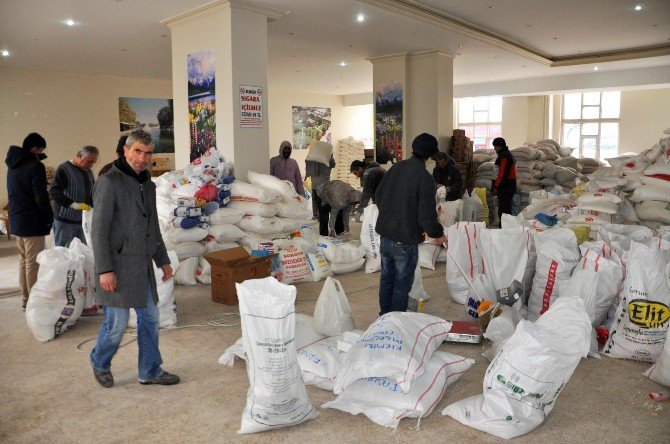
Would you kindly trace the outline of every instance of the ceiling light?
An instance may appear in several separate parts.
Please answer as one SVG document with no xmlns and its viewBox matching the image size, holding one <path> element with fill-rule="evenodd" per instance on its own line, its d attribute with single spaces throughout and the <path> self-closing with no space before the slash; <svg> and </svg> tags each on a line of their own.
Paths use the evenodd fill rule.
<svg viewBox="0 0 670 444">
<path fill-rule="evenodd" d="M 489 9 L 495 9 L 495 6 L 491 5 L 490 7 L 489 5 Z"/>
<path fill-rule="evenodd" d="M 357 14 L 356 21 L 360 23 L 361 23 L 365 21 L 365 16 L 363 14 L 359 14 L 358 16 Z"/>
<path fill-rule="evenodd" d="M 3 57 L 7 57 L 10 56 L 10 52 L 9 51 L 5 49 L 6 50 L 2 50 L 1 54 Z"/>
<path fill-rule="evenodd" d="M 346 67 L 347 66 L 346 62 L 342 61 L 339 65 L 342 67 Z"/>
<path fill-rule="evenodd" d="M 457 48 L 461 48 L 464 46 L 460 45 L 457 45 Z"/>
<path fill-rule="evenodd" d="M 634 9 L 636 11 L 641 11 L 643 9 L 642 5 L 639 4 L 635 6 Z"/>
<path fill-rule="evenodd" d="M 69 18 L 70 19 L 66 19 L 64 22 L 66 25 L 71 27 L 75 25 L 76 23 L 73 19 Z"/>
<path fill-rule="evenodd" d="M 598 65 L 597 67 L 596 65 L 593 69 L 594 71 L 598 71 L 599 69 Z"/>
</svg>

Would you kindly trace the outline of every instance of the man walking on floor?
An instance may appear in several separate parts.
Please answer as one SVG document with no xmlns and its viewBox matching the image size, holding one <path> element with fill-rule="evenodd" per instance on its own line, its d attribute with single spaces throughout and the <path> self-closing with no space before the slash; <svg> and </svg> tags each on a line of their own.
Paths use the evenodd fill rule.
<svg viewBox="0 0 670 444">
<path fill-rule="evenodd" d="M 46 169 L 41 161 L 47 157 L 42 153 L 46 147 L 46 141 L 42 136 L 36 133 L 31 133 L 24 139 L 22 147 L 14 146 L 10 147 L 5 161 L 8 167 L 7 178 L 7 188 L 9 200 L 9 223 L 11 232 L 17 236 L 17 246 L 20 258 L 19 271 L 20 288 L 22 295 L 22 307 L 25 311 L 31 289 L 37 279 L 39 265 L 36 260 L 37 255 L 45 248 L 45 236 L 50 233 L 53 220 L 53 215 L 49 200 L 47 189 Z"/>
<path fill-rule="evenodd" d="M 76 237 L 86 244 L 82 223 L 82 211 L 89 210 L 92 204 L 92 193 L 94 182 L 94 178 L 91 168 L 98 161 L 99 150 L 93 146 L 84 146 L 72 160 L 62 163 L 56 170 L 49 193 L 53 203 L 55 242 L 56 246 L 68 247 L 71 241 Z"/>
<path fill-rule="evenodd" d="M 90 355 L 95 378 L 105 388 L 113 387 L 114 382 L 111 370 L 111 361 L 118 349 L 129 319 L 129 309 L 134 308 L 137 315 L 138 356 L 139 383 L 144 384 L 172 385 L 179 383 L 180 378 L 161 369 L 162 360 L 158 345 L 159 336 L 156 281 L 152 261 L 163 271 L 162 281 L 166 281 L 172 277 L 172 271 L 166 249 L 159 230 L 156 206 L 156 188 L 147 171 L 153 153 L 153 141 L 149 134 L 141 130 L 135 130 L 129 135 L 125 147 L 125 157 L 117 159 L 108 173 L 100 177 L 95 185 L 93 198 L 94 208 L 92 226 L 97 290 L 96 302 L 104 307 L 104 320 L 95 346 Z"/>
<path fill-rule="evenodd" d="M 381 237 L 380 249 L 382 264 L 379 295 L 380 315 L 393 311 L 407 311 L 409 292 L 410 292 L 418 259 L 418 244 L 425 242 L 423 232 L 440 244 L 447 242 L 443 228 L 438 221 L 435 196 L 436 192 L 435 182 L 426 168 L 426 160 L 438 154 L 438 143 L 435 137 L 424 132 L 415 138 L 412 144 L 413 156 L 392 166 L 384 176 L 377 189 L 375 199 L 379 212 L 376 228 Z"/>
</svg>

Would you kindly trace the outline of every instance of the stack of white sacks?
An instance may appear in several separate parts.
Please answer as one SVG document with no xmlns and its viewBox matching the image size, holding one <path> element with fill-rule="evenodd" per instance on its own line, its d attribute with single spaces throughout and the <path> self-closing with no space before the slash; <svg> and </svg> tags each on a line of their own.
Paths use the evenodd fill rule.
<svg viewBox="0 0 670 444">
<path fill-rule="evenodd" d="M 282 359 L 284 370 L 299 368 L 303 377 L 282 378 L 333 392 L 339 397 L 321 406 L 347 412 L 355 415 L 361 413 L 377 424 L 395 429 L 402 418 L 421 418 L 429 415 L 445 394 L 446 388 L 457 381 L 462 373 L 468 370 L 474 361 L 457 355 L 437 350 L 446 338 L 451 328 L 451 323 L 437 317 L 422 313 L 394 312 L 381 316 L 365 330 L 356 330 L 347 297 L 340 283 L 331 277 L 327 279 L 317 301 L 313 316 L 295 314 L 286 327 L 271 325 L 285 321 L 268 318 L 246 317 L 246 311 L 257 312 L 263 310 L 267 300 L 284 293 L 288 295 L 287 302 L 292 302 L 295 288 L 273 282 L 269 278 L 253 284 L 254 289 L 264 287 L 266 295 L 247 295 L 252 288 L 251 281 L 238 285 L 243 323 L 243 337 L 227 349 L 218 362 L 233 367 L 235 356 L 245 359 L 250 380 L 247 407 L 253 402 L 254 411 L 269 411 L 266 421 L 254 421 L 247 408 L 243 415 L 240 433 L 248 433 L 299 424 L 304 416 L 294 414 L 294 421 L 282 421 L 280 411 L 287 397 L 293 396 L 292 405 L 310 405 L 305 391 L 299 386 L 292 389 L 299 394 L 288 393 L 287 385 L 276 385 L 276 373 L 265 375 L 266 367 L 278 371 L 276 366 L 264 365 L 264 360 Z M 253 339 L 263 333 L 263 341 L 268 343 L 277 333 L 277 341 L 288 345 L 279 351 L 282 355 L 264 353 L 266 347 L 258 348 Z M 295 306 L 286 306 L 286 312 L 295 312 Z M 271 315 L 277 315 L 274 307 Z"/>
<path fill-rule="evenodd" d="M 490 230 L 477 223 L 460 223 L 449 228 L 450 255 L 447 264 L 448 288 L 454 301 L 464 304 L 466 313 L 476 317 L 479 299 L 496 303 L 495 291 L 509 286 L 507 282 L 494 283 L 500 276 L 512 276 L 520 282 L 521 299 L 489 324 L 485 336 L 493 341 L 493 348 L 484 355 L 492 361 L 485 377 L 483 396 L 470 398 L 449 406 L 444 412 L 462 423 L 506 439 L 526 433 L 539 425 L 552 408 L 557 392 L 545 392 L 541 402 L 517 394 L 505 387 L 505 381 L 490 379 L 496 375 L 505 375 L 505 360 L 515 367 L 517 374 L 528 375 L 528 379 L 521 382 L 527 393 L 534 391 L 532 374 L 541 371 L 543 384 L 554 383 L 554 387 L 562 387 L 586 351 L 593 357 L 604 356 L 657 363 L 645 374 L 661 383 L 670 384 L 670 357 L 667 344 L 667 315 L 653 317 L 651 307 L 667 307 L 670 300 L 670 289 L 667 270 L 670 265 L 670 238 L 665 227 L 653 230 L 643 226 L 604 224 L 597 229 L 597 240 L 578 245 L 574 232 L 561 226 L 537 228 L 521 217 L 503 216 L 503 229 Z M 542 356 L 556 354 L 556 362 L 573 363 L 555 375 Z M 588 320 L 588 330 L 580 323 L 579 331 L 565 323 L 572 323 L 585 315 Z M 551 327 L 548 316 L 560 307 L 565 314 L 558 323 L 552 316 Z M 532 331 L 539 325 L 553 333 L 545 336 Z M 525 352 L 538 345 L 528 339 L 528 334 L 541 343 L 540 350 Z M 498 419 L 512 416 L 520 427 Z M 552 344 L 542 344 L 549 337 L 560 339 Z M 565 354 L 576 353 L 568 360 Z"/>
<path fill-rule="evenodd" d="M 364 142 L 355 140 L 352 136 L 339 140 L 335 155 L 337 162 L 335 178 L 344 181 L 356 189 L 360 189 L 360 182 L 358 178 L 350 172 L 350 165 L 355 160 L 364 160 Z"/>
</svg>

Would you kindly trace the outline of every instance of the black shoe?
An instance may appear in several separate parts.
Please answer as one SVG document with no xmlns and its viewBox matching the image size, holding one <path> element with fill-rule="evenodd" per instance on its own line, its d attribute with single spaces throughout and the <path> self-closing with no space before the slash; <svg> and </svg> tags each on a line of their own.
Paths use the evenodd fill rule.
<svg viewBox="0 0 670 444">
<path fill-rule="evenodd" d="M 114 384 L 114 380 L 111 371 L 104 372 L 93 369 L 95 378 L 98 383 L 102 386 L 106 388 L 111 388 Z"/>
<path fill-rule="evenodd" d="M 172 385 L 179 384 L 180 380 L 179 376 L 165 372 L 164 371 L 161 375 L 147 381 L 140 381 L 140 384 L 147 385 L 155 384 L 162 385 Z"/>
</svg>

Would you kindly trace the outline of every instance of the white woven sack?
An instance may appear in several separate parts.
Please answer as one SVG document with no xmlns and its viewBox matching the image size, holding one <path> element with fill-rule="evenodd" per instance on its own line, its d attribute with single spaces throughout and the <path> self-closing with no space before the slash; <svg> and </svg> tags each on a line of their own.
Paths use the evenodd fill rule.
<svg viewBox="0 0 670 444">
<path fill-rule="evenodd" d="M 640 220 L 658 222 L 665 224 L 670 224 L 670 202 L 664 201 L 645 201 L 636 205 L 636 212 Z"/>
<path fill-rule="evenodd" d="M 233 242 L 243 238 L 245 234 L 238 226 L 230 224 L 221 224 L 217 225 L 212 225 L 209 232 L 212 237 L 218 242 Z"/>
<path fill-rule="evenodd" d="M 385 427 L 396 428 L 402 418 L 422 418 L 428 416 L 441 401 L 448 387 L 457 381 L 462 373 L 466 371 L 474 364 L 474 360 L 446 352 L 436 351 L 428 362 L 425 373 L 415 381 L 409 393 L 403 393 L 396 382 L 387 378 L 373 377 L 356 381 L 343 392 L 336 400 L 325 403 L 320 407 L 337 409 L 355 415 L 362 413 L 375 423 Z"/>
<path fill-rule="evenodd" d="M 337 347 L 338 337 L 325 337 L 305 346 L 297 349 L 297 360 L 302 372 L 302 379 L 306 385 L 311 385 L 326 390 L 332 391 L 334 385 L 334 381 L 339 371 L 341 361 L 343 353 Z"/>
<path fill-rule="evenodd" d="M 661 162 L 657 162 L 649 166 L 644 170 L 643 174 L 647 176 L 659 175 L 663 175 L 670 176 L 670 164 L 663 161 Z"/>
<path fill-rule="evenodd" d="M 230 197 L 231 201 L 239 200 L 240 201 L 263 203 L 277 203 L 282 200 L 281 196 L 275 192 L 259 186 L 236 180 L 231 185 L 231 195 Z"/>
<path fill-rule="evenodd" d="M 229 203 L 229 206 L 220 208 L 210 215 L 210 225 L 233 224 L 237 224 L 243 217 L 245 213 L 231 208 Z M 238 203 L 243 203 L 241 202 L 235 202 Z"/>
<path fill-rule="evenodd" d="M 363 218 L 360 235 L 361 244 L 365 250 L 366 265 L 365 269 L 366 273 L 373 273 L 381 270 L 380 237 L 375 228 L 379 212 L 378 207 L 374 204 L 370 204 L 364 209 Z"/>
<path fill-rule="evenodd" d="M 548 310 L 559 296 L 560 290 L 559 282 L 569 280 L 573 270 L 579 262 L 580 254 L 574 232 L 566 228 L 553 228 L 539 234 L 536 238 L 536 273 L 533 281 L 531 294 L 528 301 L 528 320 L 534 321 Z"/>
<path fill-rule="evenodd" d="M 614 194 L 605 192 L 599 192 L 590 192 L 583 194 L 576 199 L 579 204 L 597 202 L 606 202 L 618 204 L 622 202 L 622 199 L 618 196 Z"/>
<path fill-rule="evenodd" d="M 177 272 L 174 277 L 175 283 L 181 285 L 197 285 L 197 281 L 195 277 L 196 270 L 198 265 L 198 257 L 191 257 L 181 261 Z"/>
<path fill-rule="evenodd" d="M 295 305 L 296 287 L 282 284 L 271 278 L 248 280 L 240 284 L 236 282 L 244 347 L 247 358 L 247 371 L 250 384 L 247 394 L 247 402 L 242 418 L 239 433 L 255 433 L 295 425 L 317 417 L 318 413 L 310 403 L 301 375 L 300 368 L 297 363 Z"/>
<path fill-rule="evenodd" d="M 630 196 L 630 200 L 634 202 L 655 201 L 663 201 L 667 199 L 670 195 L 670 190 L 667 188 L 660 187 L 653 185 L 642 185 L 642 186 L 635 188 L 631 197 Z"/>
<path fill-rule="evenodd" d="M 643 374 L 652 380 L 668 387 L 670 387 L 670 341 L 668 341 L 666 336 L 665 344 L 661 355 L 655 363 Z"/>
<path fill-rule="evenodd" d="M 638 360 L 648 362 L 655 362 L 662 353 L 670 319 L 670 289 L 668 285 L 668 265 L 670 261 L 670 251 L 663 250 L 632 241 L 626 264 L 626 276 L 619 304 L 604 352 L 609 357 Z"/>
<path fill-rule="evenodd" d="M 665 189 L 666 191 L 670 193 L 670 180 L 666 180 L 665 178 L 648 176 L 642 175 L 644 176 L 640 176 L 641 181 L 646 185 L 650 185 L 661 188 Z"/>
<path fill-rule="evenodd" d="M 438 256 L 439 256 L 442 246 L 430 243 L 423 243 L 418 245 L 418 249 L 419 253 L 418 264 L 421 268 L 427 268 L 425 269 L 435 270 L 435 264 Z"/>
<path fill-rule="evenodd" d="M 312 281 L 316 282 L 325 279 L 330 276 L 334 276 L 327 261 L 323 255 L 320 251 L 313 253 L 306 253 L 308 267 L 312 277 Z"/>
<path fill-rule="evenodd" d="M 466 304 L 469 288 L 467 279 L 474 280 L 475 276 L 482 273 L 482 261 L 481 254 L 478 249 L 477 236 L 485 227 L 484 222 L 464 222 L 450 226 L 447 231 L 448 243 L 448 250 L 446 268 L 446 280 L 449 293 L 453 301 L 462 304 Z M 463 271 L 467 276 L 463 276 Z"/>
<path fill-rule="evenodd" d="M 542 424 L 555 405 L 556 400 L 582 358 L 587 356 L 590 346 L 591 324 L 581 300 L 572 297 L 558 299 L 547 313 L 535 323 L 520 321 L 513 336 L 508 340 L 486 370 L 483 382 L 483 394 L 464 399 L 448 406 L 442 413 L 451 417 L 465 425 L 505 439 L 517 437 L 530 432 Z"/>
<path fill-rule="evenodd" d="M 363 246 L 357 246 L 350 243 L 346 243 L 338 239 L 330 237 L 320 236 L 317 244 L 323 253 L 327 260 L 331 263 L 347 264 L 357 261 L 365 257 L 365 251 Z"/>
<path fill-rule="evenodd" d="M 260 216 L 267 217 L 272 217 L 277 215 L 279 211 L 279 206 L 282 204 L 266 204 L 254 202 L 238 201 L 233 200 L 225 207 L 241 213 L 244 215 Z M 238 221 L 234 223 L 239 223 L 239 219 Z"/>
<path fill-rule="evenodd" d="M 333 390 L 335 394 L 340 394 L 357 379 L 372 377 L 383 377 L 391 379 L 398 383 L 400 390 L 406 394 L 410 391 L 412 383 L 425 372 L 425 368 L 433 353 L 447 337 L 452 324 L 440 318 L 423 313 L 407 312 L 391 312 L 382 316 L 369 326 L 364 335 L 350 348 L 342 365 Z"/>
<path fill-rule="evenodd" d="M 302 250 L 296 249 L 292 249 L 288 250 L 281 250 L 279 253 L 279 269 L 273 272 L 273 276 L 280 282 L 287 284 L 295 284 L 303 282 L 308 282 L 312 281 L 312 277 L 306 255 Z"/>
<path fill-rule="evenodd" d="M 306 160 L 318 162 L 328 166 L 330 161 L 331 156 L 333 152 L 333 147 L 330 143 L 322 141 L 317 141 L 312 147 L 306 157 Z"/>
<path fill-rule="evenodd" d="M 270 190 L 282 196 L 286 200 L 290 200 L 297 194 L 294 185 L 289 181 L 279 179 L 271 175 L 257 173 L 253 171 L 249 171 L 247 174 L 247 178 L 250 183 Z"/>
<path fill-rule="evenodd" d="M 311 205 L 303 204 L 296 202 L 285 202 L 278 205 L 278 211 L 277 216 L 284 218 L 298 218 L 302 219 L 306 221 L 310 220 L 312 216 L 312 212 Z"/>
<path fill-rule="evenodd" d="M 596 289 L 593 320 L 594 327 L 599 327 L 605 322 L 608 312 L 620 289 L 623 282 L 623 266 L 616 260 L 608 259 L 590 248 L 582 249 L 583 257 L 573 271 L 571 279 L 578 278 L 585 271 L 591 271 L 595 274 L 596 284 Z"/>
<path fill-rule="evenodd" d="M 202 255 L 205 251 L 206 247 L 199 242 L 184 242 L 175 244 L 170 243 L 166 243 L 166 248 L 169 250 L 173 250 L 177 255 L 179 260 L 181 261 L 191 257 L 198 257 Z"/>
<path fill-rule="evenodd" d="M 334 275 L 337 275 L 351 273 L 360 269 L 365 265 L 365 258 L 361 258 L 350 262 L 343 262 L 339 263 L 337 262 L 333 262 L 330 264 L 331 270 Z"/>
<path fill-rule="evenodd" d="M 604 225 L 612 223 L 611 216 L 603 214 L 596 215 L 590 214 L 574 214 L 567 220 L 566 224 L 571 225 Z"/>
<path fill-rule="evenodd" d="M 283 226 L 279 219 L 275 217 L 266 218 L 261 216 L 244 216 L 242 220 L 236 225 L 244 231 L 262 234 L 273 234 L 281 232 L 283 228 Z"/>
<path fill-rule="evenodd" d="M 179 228 L 174 228 L 170 230 L 167 234 L 168 239 L 173 243 L 190 242 L 198 242 L 204 239 L 208 234 L 208 230 L 196 226 L 192 228 L 187 229 Z"/>
<path fill-rule="evenodd" d="M 618 213 L 619 209 L 619 204 L 614 203 L 605 201 L 593 201 L 589 202 L 581 202 L 574 208 L 584 214 L 594 214 L 588 212 L 603 213 L 612 215 Z"/>
</svg>

